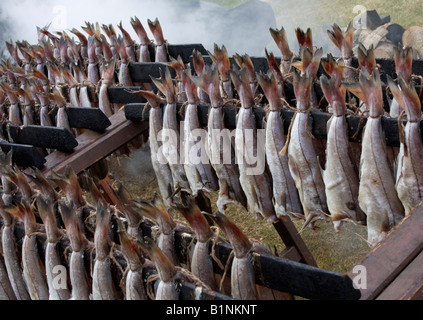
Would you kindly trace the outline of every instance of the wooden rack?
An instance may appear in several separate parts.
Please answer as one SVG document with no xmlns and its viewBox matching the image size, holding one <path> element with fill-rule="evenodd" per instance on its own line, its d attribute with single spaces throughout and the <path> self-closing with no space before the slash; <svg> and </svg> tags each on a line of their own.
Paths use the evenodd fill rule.
<svg viewBox="0 0 423 320">
<path fill-rule="evenodd" d="M 254 256 L 257 283 L 261 285 L 275 290 L 310 299 L 370 299 L 393 298 L 398 299 L 422 297 L 423 276 L 419 269 L 421 265 L 423 244 L 419 233 L 423 220 L 423 209 L 419 208 L 394 229 L 362 262 L 368 273 L 368 282 L 367 289 L 355 290 L 352 284 L 353 272 L 346 275 L 318 268 L 314 259 L 292 223 L 289 219 L 281 219 L 274 227 L 287 247 L 280 257 L 261 255 Z M 42 167 L 42 171 L 48 178 L 52 170 L 62 174 L 67 166 L 71 166 L 79 174 L 97 162 L 107 157 L 139 135 L 148 133 L 148 114 L 144 100 L 130 92 L 142 89 L 138 87 L 111 87 L 109 91 L 110 101 L 126 107 L 110 118 L 110 125 L 102 132 L 88 131 L 76 138 L 77 146 L 70 152 L 57 151 L 45 157 L 44 162 L 34 155 L 33 161 L 27 161 L 26 166 Z M 135 83 L 151 82 L 150 76 L 158 77 L 160 68 L 166 68 L 166 64 L 156 63 L 130 63 L 130 72 Z M 310 127 L 315 139 L 326 139 L 326 125 L 330 115 L 323 112 L 310 112 Z M 384 119 L 383 123 L 387 144 L 391 146 L 399 146 L 398 124 L 396 119 Z M 350 141 L 361 142 L 361 131 L 366 121 L 361 122 L 359 117 L 347 116 Z M 201 45 L 187 45 L 182 47 L 172 46 L 173 56 L 181 55 L 185 63 L 190 63 L 190 56 L 194 47 L 206 55 L 207 53 Z M 187 261 L 186 249 L 192 238 L 186 234 L 176 233 L 176 239 L 182 261 Z M 395 76 L 395 66 L 392 59 L 382 59 L 377 61 L 383 71 L 382 80 L 386 79 L 386 75 Z M 226 107 L 225 112 L 225 123 L 228 129 L 235 129 L 235 107 Z M 13 148 L 15 161 L 19 151 L 32 155 L 34 146 L 14 145 L 6 142 L 4 148 Z M 216 248 L 216 255 L 225 264 L 231 250 L 228 245 L 219 244 Z M 199 106 L 198 112 L 201 124 L 206 126 L 209 106 Z M 257 70 L 266 72 L 267 68 L 265 58 L 252 58 Z M 185 298 L 193 297 L 194 286 L 186 283 L 181 293 Z M 281 114 L 287 131 L 294 112 L 287 110 Z M 203 297 L 213 299 L 229 299 L 224 295 L 205 292 Z M 256 108 L 255 114 L 259 126 L 265 115 L 264 109 Z M 414 65 L 414 73 L 423 75 L 423 62 L 417 61 Z M 295 98 L 292 88 L 288 84 L 286 88 L 288 102 Z M 151 226 L 142 224 L 143 231 L 147 236 L 151 231 Z M 315 87 L 318 97 L 323 98 L 320 88 L 316 83 Z M 106 194 L 108 181 L 102 181 Z M 389 98 L 384 90 L 385 104 Z M 216 273 L 221 273 L 220 268 L 215 265 Z M 124 259 L 117 260 L 125 267 Z"/>
</svg>

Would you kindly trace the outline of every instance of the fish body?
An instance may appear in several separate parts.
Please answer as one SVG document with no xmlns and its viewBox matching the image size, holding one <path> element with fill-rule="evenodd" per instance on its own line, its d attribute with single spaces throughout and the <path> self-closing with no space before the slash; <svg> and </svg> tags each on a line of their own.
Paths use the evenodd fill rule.
<svg viewBox="0 0 423 320">
<path fill-rule="evenodd" d="M 37 223 L 32 208 L 27 203 L 23 202 L 24 203 L 17 203 L 17 206 L 7 206 L 3 209 L 24 221 L 25 230 L 25 234 L 22 245 L 22 253 L 23 277 L 31 300 L 49 300 L 49 294 L 44 267 L 38 252 L 37 241 L 35 233 L 40 229 Z"/>
<path fill-rule="evenodd" d="M 311 86 L 311 78 L 306 75 L 301 76 L 294 72 L 294 88 L 297 100 L 297 112 L 291 126 L 290 138 L 288 148 L 289 166 L 291 174 L 297 187 L 305 215 L 306 223 L 310 223 L 314 228 L 314 221 L 323 215 L 328 212 L 324 183 L 320 168 L 319 160 L 314 145 L 312 136 L 307 130 L 310 107 L 309 97 Z"/>
<path fill-rule="evenodd" d="M 202 76 L 192 78 L 196 84 L 206 95 L 211 104 L 208 120 L 208 154 L 212 165 L 218 178 L 219 188 L 219 197 L 217 202 L 217 206 L 220 211 L 224 212 L 227 205 L 231 203 L 236 204 L 247 209 L 247 200 L 239 180 L 240 173 L 235 158 L 235 150 L 233 146 L 232 139 L 235 133 L 225 128 L 223 107 L 224 99 L 221 94 L 219 74 L 216 66 L 212 67 L 204 66 L 202 70 L 196 72 Z"/>
<path fill-rule="evenodd" d="M 177 119 L 177 106 L 174 86 L 172 80 L 168 67 L 164 73 L 161 70 L 161 81 L 152 78 L 153 82 L 166 97 L 167 104 L 164 109 L 163 116 L 163 124 L 162 139 L 166 135 L 168 139 L 166 143 L 166 147 L 163 148 L 165 158 L 166 158 L 169 164 L 172 174 L 175 190 L 179 188 L 185 192 L 191 193 L 190 185 L 185 170 L 183 159 L 180 135 L 180 125 Z"/>
<path fill-rule="evenodd" d="M 72 251 L 69 263 L 70 282 L 72 287 L 71 296 L 71 300 L 90 300 L 91 288 L 88 278 L 87 272 L 85 268 L 84 258 L 85 252 L 88 246 L 88 241 L 81 231 L 73 202 L 71 201 L 67 204 L 61 201 L 59 204 L 60 212 L 65 225 L 67 234 L 71 244 Z"/>
<path fill-rule="evenodd" d="M 115 65 L 114 63 L 108 63 L 110 64 L 105 64 L 103 67 L 103 73 L 102 80 L 99 93 L 98 96 L 99 102 L 99 106 L 100 110 L 102 110 L 105 115 L 110 118 L 113 114 L 114 112 L 114 108 L 111 102 L 110 101 L 108 94 L 108 88 L 113 84 L 113 80 Z"/>
<path fill-rule="evenodd" d="M 348 137 L 347 132 L 348 129 L 345 117 L 346 112 L 345 97 L 346 89 L 339 86 L 336 77 L 329 80 L 323 75 L 320 80 L 322 88 L 327 100 L 334 110 L 333 114 L 327 125 L 327 153 L 325 170 L 323 172 L 323 176 L 328 208 L 334 224 L 335 230 L 339 232 L 343 220 L 357 222 L 365 225 L 366 217 L 360 208 L 358 201 L 359 177 L 350 154 Z"/>
<path fill-rule="evenodd" d="M 109 243 L 109 238 L 108 234 L 111 215 L 111 209 L 105 207 L 103 203 L 99 202 L 96 213 L 96 226 L 94 242 L 96 251 L 96 255 L 94 265 L 92 289 L 93 300 L 116 300 L 116 290 L 114 286 L 111 270 L 111 260 L 110 255 L 111 255 Z"/>
<path fill-rule="evenodd" d="M 400 150 L 398 156 L 398 166 L 396 176 L 396 190 L 405 210 L 405 215 L 409 215 L 412 210 L 422 202 L 423 198 L 423 168 L 421 164 L 421 160 L 423 155 L 423 144 L 421 134 L 420 123 L 422 119 L 421 103 L 417 93 L 412 83 L 407 81 L 400 74 L 399 79 L 399 87 L 389 78 L 388 83 L 394 95 L 395 99 L 406 113 L 408 121 L 404 128 L 400 128 L 404 133 L 401 141 Z"/>
<path fill-rule="evenodd" d="M 45 200 L 42 196 L 38 196 L 36 201 L 39 212 L 47 232 L 47 243 L 45 257 L 45 264 L 49 294 L 49 300 L 68 300 L 70 297 L 70 291 L 67 287 L 67 283 L 63 284 L 56 281 L 56 277 L 59 276 L 55 270 L 59 267 L 63 266 L 60 255 L 59 248 L 59 243 L 63 236 L 60 230 L 58 229 L 52 199 Z"/>
<path fill-rule="evenodd" d="M 285 147 L 286 140 L 281 112 L 283 108 L 282 99 L 276 76 L 269 77 L 265 75 L 259 75 L 258 80 L 270 104 L 270 110 L 267 115 L 266 124 L 266 158 L 272 178 L 273 186 L 273 195 L 276 214 L 279 217 L 289 215 L 293 213 L 302 215 L 303 211 L 294 181 L 289 170 L 288 155 L 283 155 L 279 152 Z"/>
<path fill-rule="evenodd" d="M 29 300 L 31 299 L 26 286 L 23 276 L 23 272 L 18 259 L 14 233 L 13 229 L 13 225 L 4 225 L 2 229 L 2 247 L 4 260 L 6 269 L 15 295 L 18 300 Z"/>
<path fill-rule="evenodd" d="M 253 245 L 241 230 L 223 214 L 217 212 L 217 216 L 211 216 L 213 220 L 217 223 L 227 236 L 234 250 L 234 258 L 232 262 L 231 273 L 231 294 L 233 298 L 240 300 L 256 300 L 258 297 L 255 280 L 255 271 L 252 262 L 252 251 Z"/>
<path fill-rule="evenodd" d="M 395 183 L 393 170 L 387 156 L 387 149 L 382 127 L 383 103 L 379 71 L 375 70 L 371 75 L 364 68 L 360 73 L 360 85 L 365 97 L 365 102 L 369 109 L 369 117 L 367 121 L 362 140 L 362 151 L 360 167 L 359 203 L 362 210 L 366 213 L 367 217 L 368 241 L 371 245 L 375 245 L 383 239 L 390 229 L 400 222 L 404 216 L 404 209 L 395 189 Z"/>
<path fill-rule="evenodd" d="M 264 140 L 260 141 L 257 131 L 255 117 L 253 112 L 254 102 L 253 93 L 249 85 L 248 75 L 245 68 L 241 68 L 240 77 L 236 72 L 231 72 L 231 78 L 241 99 L 242 108 L 238 111 L 235 141 L 235 152 L 240 174 L 240 183 L 247 198 L 248 206 L 248 210 L 257 217 L 261 216 L 269 222 L 273 223 L 278 220 L 273 206 L 272 187 L 271 178 L 266 170 Z"/>
<path fill-rule="evenodd" d="M 185 142 L 184 149 L 185 169 L 192 193 L 193 197 L 197 196 L 200 191 L 205 191 L 208 193 L 218 190 L 219 187 L 216 174 L 210 162 L 206 147 L 207 134 L 203 128 L 201 127 L 198 115 L 198 106 L 197 87 L 190 78 L 190 73 L 183 72 L 182 80 L 184 84 L 185 91 L 188 98 L 188 104 L 185 113 L 184 132 Z"/>
<path fill-rule="evenodd" d="M 4 262 L 2 257 L 0 257 L 0 300 L 17 300 L 10 281 L 8 275 Z"/>
<path fill-rule="evenodd" d="M 122 253 L 123 253 L 128 264 L 128 272 L 126 278 L 126 286 L 125 284 L 126 291 L 125 296 L 126 300 L 146 300 L 146 295 L 144 286 L 143 273 L 143 268 L 145 261 L 141 255 L 141 251 L 140 247 L 136 244 L 137 239 L 128 235 L 122 226 L 120 226 L 119 235 L 121 242 Z"/>
<path fill-rule="evenodd" d="M 194 199 L 190 199 L 187 207 L 178 207 L 179 211 L 187 220 L 196 234 L 197 239 L 191 259 L 191 272 L 214 291 L 218 290 L 217 282 L 214 276 L 214 271 L 210 251 L 210 245 L 213 234 L 211 230 L 208 222 L 202 213 L 200 209 L 195 203 Z"/>
<path fill-rule="evenodd" d="M 160 192 L 167 207 L 173 203 L 172 197 L 174 193 L 174 183 L 171 169 L 163 153 L 162 142 L 161 138 L 163 126 L 163 111 L 160 105 L 160 100 L 154 93 L 146 91 L 141 91 L 139 94 L 145 97 L 149 102 L 151 106 L 149 117 L 149 135 L 151 154 L 152 164 L 157 180 Z"/>
</svg>

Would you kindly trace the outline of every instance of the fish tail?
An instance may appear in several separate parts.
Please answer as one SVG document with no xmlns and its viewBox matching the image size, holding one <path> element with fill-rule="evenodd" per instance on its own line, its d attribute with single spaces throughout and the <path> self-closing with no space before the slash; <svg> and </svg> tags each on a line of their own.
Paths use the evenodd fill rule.
<svg viewBox="0 0 423 320">
<path fill-rule="evenodd" d="M 403 79 L 407 82 L 411 81 L 412 74 L 413 52 L 413 51 L 412 47 L 408 47 L 404 49 L 401 45 L 396 46 L 398 47 L 394 47 L 394 58 L 396 69 L 397 76 L 398 75 L 402 75 Z"/>
<path fill-rule="evenodd" d="M 182 83 L 189 102 L 194 103 L 198 102 L 197 86 L 191 78 L 191 72 L 188 68 L 188 70 L 184 70 L 181 74 Z"/>
<path fill-rule="evenodd" d="M 123 225 L 123 221 L 122 220 L 118 220 L 119 226 L 118 233 L 120 241 L 122 253 L 125 256 L 129 263 L 133 263 L 136 264 L 140 262 L 142 255 L 142 250 L 139 244 L 136 240 L 136 239 L 129 236 Z"/>
<path fill-rule="evenodd" d="M 344 76 L 344 65 L 343 61 L 339 61 L 339 62 L 335 61 L 334 57 L 329 53 L 327 58 L 327 62 L 326 60 L 321 60 L 322 65 L 326 73 L 330 76 L 336 78 L 338 82 L 341 82 Z"/>
<path fill-rule="evenodd" d="M 335 23 L 332 27 L 333 30 L 328 30 L 327 32 L 329 36 L 329 37 L 338 49 L 343 53 L 345 59 L 346 58 L 350 58 L 351 56 L 353 44 L 354 33 L 354 29 L 352 23 L 349 23 L 349 24 L 345 33 L 342 31 L 340 27 L 336 24 Z"/>
<path fill-rule="evenodd" d="M 293 79 L 294 91 L 297 101 L 297 105 L 299 109 L 299 111 L 307 111 L 309 108 L 310 102 L 310 98 L 312 82 L 312 78 L 305 74 L 301 75 L 294 71 L 293 75 Z"/>
<path fill-rule="evenodd" d="M 406 113 L 409 121 L 420 121 L 422 116 L 421 105 L 420 99 L 412 82 L 407 82 L 400 73 L 398 79 L 399 84 L 397 85 L 388 75 L 388 84 L 391 91 L 395 98 Z"/>
<path fill-rule="evenodd" d="M 48 240 L 51 242 L 55 242 L 60 240 L 61 234 L 57 225 L 57 221 L 56 219 L 53 200 L 50 198 L 45 198 L 41 195 L 38 195 L 36 199 L 36 203 L 38 210 L 38 212 L 46 228 Z"/>
<path fill-rule="evenodd" d="M 87 241 L 79 226 L 78 220 L 76 212 L 76 208 L 73 202 L 70 200 L 68 204 L 63 201 L 59 201 L 59 210 L 71 242 L 72 248 L 74 251 L 79 252 L 83 247 L 83 246 Z"/>
<path fill-rule="evenodd" d="M 109 228 L 111 216 L 111 208 L 102 201 L 99 201 L 96 210 L 96 225 L 95 229 L 94 242 L 96 250 L 96 258 L 103 260 L 108 257 L 110 252 L 109 239 Z"/>
<path fill-rule="evenodd" d="M 177 206 L 178 211 L 180 212 L 189 223 L 198 237 L 199 241 L 204 242 L 210 239 L 212 235 L 212 233 L 210 229 L 210 225 L 193 198 L 190 198 L 188 201 L 187 206 Z"/>
<path fill-rule="evenodd" d="M 134 44 L 134 42 L 129 33 L 123 28 L 122 21 L 118 24 L 118 27 L 120 30 L 122 34 L 126 45 L 129 46 Z"/>
<path fill-rule="evenodd" d="M 283 60 L 287 61 L 292 59 L 294 55 L 290 49 L 285 29 L 282 27 L 280 30 L 271 28 L 269 28 L 270 33 L 275 42 L 282 54 L 283 58 Z"/>
<path fill-rule="evenodd" d="M 372 73 L 376 68 L 377 65 L 376 62 L 373 45 L 368 49 L 367 49 L 361 44 L 359 44 L 359 46 L 357 50 L 357 54 L 358 58 L 359 66 L 361 69 L 365 69 L 369 72 L 367 73 Z"/>
<path fill-rule="evenodd" d="M 334 78 L 328 79 L 326 76 L 322 75 L 320 79 L 320 84 L 323 92 L 328 102 L 334 109 L 335 114 L 338 116 L 344 115 L 346 111 L 345 100 L 346 91 L 345 87 L 339 85 L 338 79 Z"/>
<path fill-rule="evenodd" d="M 216 64 L 218 65 L 218 69 L 223 81 L 228 81 L 229 79 L 230 78 L 226 79 L 225 76 L 228 75 L 231 68 L 231 65 L 228 53 L 226 48 L 223 44 L 221 48 L 216 44 L 214 44 L 214 56 L 216 60 Z"/>
<path fill-rule="evenodd" d="M 154 21 L 150 21 L 152 20 L 148 19 L 148 24 L 151 31 L 155 39 L 157 45 L 159 45 L 159 46 L 165 43 L 165 40 L 163 34 L 162 27 L 157 17 Z"/>
<path fill-rule="evenodd" d="M 377 69 L 370 75 L 365 68 L 360 71 L 359 80 L 360 86 L 365 98 L 366 103 L 370 109 L 370 117 L 380 117 L 383 113 L 383 97 L 380 76 L 378 69 Z"/>
<path fill-rule="evenodd" d="M 85 204 L 85 201 L 82 194 L 82 190 L 80 185 L 76 174 L 72 167 L 68 166 L 65 170 L 65 175 L 60 175 L 53 171 L 52 170 L 51 176 L 51 180 L 55 182 L 66 194 L 72 197 L 72 201 L 76 204 L 82 205 Z"/>
<path fill-rule="evenodd" d="M 135 18 L 131 18 L 131 24 L 134 30 L 138 36 L 140 40 L 142 45 L 148 44 L 150 41 L 147 34 L 145 29 L 138 17 L 133 17 Z"/>
<path fill-rule="evenodd" d="M 273 72 L 270 76 L 260 73 L 261 74 L 257 74 L 257 78 L 258 82 L 262 89 L 270 104 L 272 109 L 276 108 L 281 109 L 282 107 L 282 102 L 278 87 L 278 86 L 275 74 Z"/>
<path fill-rule="evenodd" d="M 265 49 L 265 52 L 266 58 L 269 68 L 270 71 L 276 74 L 279 81 L 283 80 L 283 76 L 281 70 L 275 57 L 273 53 L 268 53 L 267 49 Z"/>
<path fill-rule="evenodd" d="M 164 282 L 168 282 L 173 279 L 177 272 L 176 268 L 169 259 L 158 246 L 154 241 L 154 240 L 148 237 L 144 237 L 144 241 L 140 243 L 142 249 L 146 251 L 153 262 L 156 266 L 160 277 Z"/>
<path fill-rule="evenodd" d="M 164 86 L 165 90 L 165 92 L 164 92 L 166 96 L 171 96 L 175 94 L 175 88 L 174 86 L 172 77 L 169 68 L 166 68 L 164 73 L 164 75 L 162 70 L 160 70 L 161 78 L 162 78 L 162 82 Z M 182 71 L 185 67 L 182 61 L 183 60 L 179 60 L 178 59 L 177 64 Z"/>
<path fill-rule="evenodd" d="M 204 59 L 202 55 L 198 50 L 194 49 L 192 54 L 193 64 L 194 69 L 197 75 L 200 76 L 202 75 L 205 65 L 205 63 Z"/>
<path fill-rule="evenodd" d="M 249 239 L 226 215 L 218 211 L 217 214 L 213 216 L 211 214 L 210 216 L 218 225 L 224 232 L 228 237 L 233 247 L 236 256 L 240 258 L 244 257 L 251 249 L 252 245 Z"/>
<path fill-rule="evenodd" d="M 153 92 L 149 91 L 141 90 L 139 91 L 133 91 L 132 93 L 136 95 L 140 96 L 146 99 L 150 105 L 154 108 L 159 106 L 162 103 L 164 103 L 163 99 L 161 98 Z M 157 82 L 157 85 L 156 82 L 157 80 L 153 78 L 152 79 L 156 86 L 161 82 Z"/>
<path fill-rule="evenodd" d="M 305 33 L 301 28 L 297 28 L 295 32 L 296 32 L 296 35 L 300 48 L 306 48 L 312 52 L 314 51 L 313 47 L 313 43 L 312 32 L 310 28 L 309 27 Z"/>
</svg>

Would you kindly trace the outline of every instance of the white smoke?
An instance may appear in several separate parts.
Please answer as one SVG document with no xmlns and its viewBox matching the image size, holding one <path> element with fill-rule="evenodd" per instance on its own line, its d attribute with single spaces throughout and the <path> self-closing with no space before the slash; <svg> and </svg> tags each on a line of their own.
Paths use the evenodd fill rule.
<svg viewBox="0 0 423 320">
<path fill-rule="evenodd" d="M 148 28 L 147 19 L 154 20 L 157 16 L 162 26 L 165 37 L 171 44 L 201 43 L 212 52 L 214 43 L 226 46 L 230 54 L 239 53 L 247 53 L 251 55 L 263 55 L 265 46 L 271 42 L 269 27 L 276 27 L 276 21 L 262 12 L 252 12 L 251 8 L 243 5 L 232 10 L 228 10 L 220 6 L 205 1 L 167 0 L 75 0 L 71 1 L 55 0 L 2 0 L 0 4 L 0 23 L 6 27 L 8 32 L 3 33 L 0 37 L 2 43 L 8 40 L 19 41 L 26 40 L 33 44 L 37 42 L 37 27 L 44 27 L 50 24 L 49 31 L 53 32 L 69 30 L 75 28 L 82 31 L 81 26 L 85 26 L 85 21 L 92 23 L 111 24 L 117 29 L 117 25 L 122 21 L 124 28 L 132 35 L 134 40 L 139 41 L 130 24 L 130 17 L 138 17 L 143 24 L 151 39 L 153 38 Z M 248 1 L 252 3 L 263 5 L 260 1 Z"/>
</svg>

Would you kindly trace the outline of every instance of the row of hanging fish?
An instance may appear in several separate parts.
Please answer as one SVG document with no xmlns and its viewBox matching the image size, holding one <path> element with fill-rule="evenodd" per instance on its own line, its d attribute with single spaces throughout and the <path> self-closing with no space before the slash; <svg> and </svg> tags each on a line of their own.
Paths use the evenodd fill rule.
<svg viewBox="0 0 423 320">
<path fill-rule="evenodd" d="M 10 157 L 2 157 L 1 175 L 2 187 L 0 212 L 2 251 L 0 258 L 0 300 L 9 300 L 173 300 L 179 299 L 181 283 L 188 282 L 211 293 L 220 292 L 236 299 L 278 299 L 279 293 L 263 287 L 256 286 L 254 268 L 251 256 L 254 252 L 273 255 L 270 249 L 260 244 L 251 242 L 229 218 L 220 213 L 213 215 L 202 212 L 191 196 L 173 207 L 186 221 L 174 220 L 174 211 L 168 210 L 158 195 L 151 201 L 134 200 L 121 183 L 117 182 L 110 188 L 118 202 L 113 206 L 109 205 L 100 190 L 96 179 L 85 172 L 79 178 L 69 166 L 63 175 L 52 172 L 51 178 L 47 178 L 38 169 L 22 171 L 11 164 Z M 229 242 L 218 234 L 218 230 L 222 230 L 233 247 L 234 254 L 229 285 L 222 286 L 223 279 L 214 274 L 212 244 Z M 195 239 L 185 261 L 180 260 L 175 242 L 175 231 L 192 235 Z M 152 231 L 151 237 L 144 234 L 141 224 L 148 224 Z M 215 222 L 217 226 L 211 226 L 206 217 Z"/>
<path fill-rule="evenodd" d="M 169 57 L 160 25 L 157 20 L 148 24 L 156 40 L 155 61 L 166 62 L 178 73 L 176 79 L 172 79 L 168 70 L 162 70 L 161 79 L 151 79 L 162 95 L 157 95 L 148 84 L 142 85 L 146 90 L 135 93 L 146 97 L 151 107 L 150 116 L 150 140 L 153 164 L 162 196 L 167 206 L 172 205 L 182 192 L 195 197 L 200 192 L 208 193 L 219 191 L 218 208 L 222 213 L 229 202 L 239 204 L 253 214 L 274 223 L 283 215 L 305 219 L 305 225 L 316 228 L 316 220 L 331 217 L 337 231 L 345 220 L 367 225 L 369 232 L 368 243 L 375 244 L 418 203 L 419 196 L 412 202 L 409 190 L 403 187 L 405 177 L 416 180 L 415 188 L 419 189 L 419 180 L 416 173 L 409 178 L 409 169 L 419 173 L 416 162 L 411 159 L 407 141 L 410 137 L 409 126 L 401 130 L 402 143 L 400 150 L 386 146 L 381 129 L 381 116 L 399 117 L 402 110 L 412 102 L 417 103 L 415 96 L 404 89 L 396 90 L 391 80 L 390 87 L 394 95 L 388 115 L 383 109 L 379 71 L 372 49 L 358 48 L 359 69 L 352 68 L 352 25 L 344 32 L 335 24 L 329 36 L 342 52 L 342 60 L 335 61 L 331 55 L 323 61 L 321 49 L 315 50 L 310 31 L 295 30 L 301 50 L 297 56 L 290 50 L 284 29 L 269 29 L 282 54 L 281 64 L 277 63 L 273 53 L 266 53 L 270 74 L 256 74 L 250 58 L 246 55 L 235 54 L 234 58 L 239 68 L 233 68 L 225 48 L 216 46 L 210 55 L 214 66 L 205 65 L 202 55 L 193 51 L 193 71 L 181 61 Z M 129 62 L 146 61 L 151 44 L 139 19 L 132 19 L 131 23 L 140 39 L 138 54 L 135 43 L 120 24 L 123 37 L 117 37 L 112 26 L 102 26 L 111 43 L 101 34 L 99 25 L 88 24 L 83 28 L 89 35 L 88 39 L 75 29 L 71 30 L 81 42 L 77 45 L 64 32 L 59 39 L 45 28 L 39 30 L 42 54 L 36 55 L 37 50 L 26 44 L 8 45 L 11 54 L 16 63 L 14 71 L 4 63 L 2 88 L 11 103 L 8 109 L 9 119 L 14 119 L 17 99 L 9 83 L 30 81 L 19 68 L 29 70 L 28 63 L 37 57 L 46 57 L 47 74 L 31 70 L 34 78 L 42 79 L 44 84 L 57 89 L 47 95 L 60 106 L 64 106 L 66 94 L 60 94 L 60 83 L 72 84 L 79 89 L 79 96 L 85 91 L 83 85 L 102 83 L 99 93 L 99 106 L 108 116 L 116 111 L 107 102 L 107 86 L 113 84 L 112 69 L 118 72 L 119 84 L 132 87 L 127 67 Z M 328 137 L 326 141 L 313 139 L 308 128 L 309 112 L 321 111 L 314 86 L 319 83 L 334 115 L 328 124 Z M 358 112 L 368 120 L 362 144 L 347 142 L 345 115 Z M 215 134 L 225 129 L 223 119 L 225 105 L 238 103 L 237 128 L 234 142 L 220 143 L 221 136 Z M 395 60 L 400 80 L 403 76 L 402 85 L 412 92 L 411 61 L 409 49 L 396 48 Z M 289 129 L 289 135 L 285 137 L 280 111 L 292 107 L 285 98 L 284 85 L 287 81 L 293 85 L 296 98 L 296 113 Z M 268 103 L 268 109 L 265 141 L 260 141 L 252 108 L 263 107 L 256 88 L 261 88 Z M 196 107 L 201 103 L 211 105 L 207 135 L 207 146 L 197 147 L 201 137 L 192 135 L 200 126 Z M 185 146 L 181 147 L 176 112 L 176 103 L 184 103 L 184 128 Z M 159 135 L 164 129 L 173 132 L 171 147 L 164 154 Z M 352 92 L 361 102 L 359 110 L 351 109 L 345 98 L 346 90 Z M 186 150 L 191 150 L 199 161 L 195 163 L 180 161 Z M 256 154 L 265 143 L 265 160 L 257 156 L 258 163 L 251 164 L 251 156 Z M 317 78 L 317 71 L 321 62 L 330 78 Z M 251 174 L 253 167 L 265 167 L 261 174 Z M 85 76 L 77 77 L 79 68 L 87 70 Z M 17 54 L 18 48 L 24 57 L 22 61 Z M 62 80 L 56 71 L 56 67 L 62 72 Z M 248 132 L 253 132 L 251 139 L 246 139 Z M 35 85 L 30 88 L 42 88 Z M 100 71 L 104 72 L 101 80 Z"/>
<path fill-rule="evenodd" d="M 359 69 L 352 68 L 352 25 L 344 32 L 336 24 L 328 34 L 344 55 L 337 61 L 330 55 L 322 60 L 322 50 L 314 48 L 310 31 L 295 30 L 300 44 L 300 53 L 297 57 L 290 51 L 284 29 L 270 31 L 282 53 L 281 64 L 277 63 L 273 54 L 266 52 L 270 73 L 255 73 L 251 59 L 246 55 L 235 54 L 234 58 L 239 68 L 232 67 L 225 48 L 215 45 L 214 52 L 209 54 L 213 61 L 213 66 L 205 65 L 201 55 L 193 51 L 193 63 L 195 74 L 180 61 L 174 60 L 169 66 L 177 71 L 177 84 L 173 90 L 163 90 L 164 84 L 172 87 L 169 71 L 163 72 L 161 79 L 152 80 L 167 99 L 153 92 L 143 91 L 136 93 L 144 96 L 152 107 L 150 114 L 150 136 L 159 137 L 162 129 L 180 131 L 176 123 L 170 125 L 166 119 L 176 119 L 175 103 L 178 97 L 185 96 L 184 123 L 185 145 L 182 149 L 176 141 L 172 145 L 176 148 L 167 155 L 160 155 L 163 144 L 156 139 L 153 143 L 152 155 L 159 181 L 163 197 L 171 202 L 181 189 L 196 197 L 199 190 L 207 192 L 219 191 L 218 208 L 223 213 L 227 204 L 236 203 L 258 217 L 274 223 L 283 215 L 305 219 L 305 225 L 317 229 L 316 221 L 329 218 L 338 232 L 342 223 L 348 221 L 367 226 L 369 244 L 375 245 L 421 202 L 418 155 L 414 158 L 415 153 L 421 152 L 417 145 L 421 140 L 419 133 L 420 102 L 412 81 L 411 67 L 412 59 L 411 49 L 398 47 L 394 52 L 399 84 L 390 79 L 388 84 L 393 96 L 389 111 L 384 109 L 380 73 L 372 49 L 360 47 L 358 51 Z M 206 146 L 197 150 L 195 155 L 206 156 L 206 160 L 196 164 L 189 163 L 178 167 L 178 176 L 172 166 L 158 168 L 157 157 L 173 155 L 177 152 L 188 154 L 200 139 L 189 136 L 200 126 L 196 109 L 199 104 L 210 104 Z M 333 114 L 327 125 L 327 141 L 314 139 L 309 128 L 309 112 L 322 111 L 314 87 L 315 83 L 320 86 L 329 105 L 327 112 Z M 401 144 L 400 149 L 386 146 L 382 126 L 382 117 L 408 119 L 406 127 L 400 126 Z M 237 116 L 235 143 L 222 143 L 223 107 L 234 102 L 240 106 Z M 260 141 L 257 135 L 247 138 L 246 131 L 261 129 L 257 127 L 253 109 L 264 106 L 257 95 L 260 87 L 267 101 L 266 132 L 265 141 Z M 361 144 L 349 142 L 346 115 L 359 114 L 367 120 Z M 283 83 L 290 82 L 293 86 L 296 99 L 295 114 L 289 129 L 289 134 L 285 137 L 281 110 L 292 108 L 286 100 Z M 263 142 L 265 146 L 265 169 L 259 174 L 248 174 L 251 162 L 245 149 L 256 155 Z M 345 96 L 348 90 L 361 103 L 353 105 Z M 322 62 L 327 74 L 317 78 L 318 68 Z M 228 151 L 221 146 L 233 146 Z M 260 167 L 260 163 L 255 162 L 253 167 Z M 412 188 L 404 187 L 411 184 Z"/>
<path fill-rule="evenodd" d="M 32 45 L 25 41 L 5 42 L 10 55 L 9 60 L 2 60 L 0 64 L 0 99 L 2 123 L 9 122 L 15 125 L 35 125 L 65 127 L 76 136 L 82 131 L 70 128 L 66 113 L 66 106 L 71 106 L 100 108 L 106 116 L 110 117 L 121 109 L 122 105 L 111 103 L 108 94 L 108 88 L 112 86 L 129 86 L 140 85 L 151 90 L 151 84 L 134 84 L 131 79 L 128 65 L 132 62 L 169 62 L 168 44 L 164 37 L 159 20 L 148 20 L 148 26 L 154 37 L 154 41 L 150 39 L 140 20 L 136 17 L 131 19 L 131 25 L 139 37 L 139 45 L 135 42 L 121 24 L 117 25 L 122 34 L 117 33 L 113 25 L 102 25 L 86 22 L 82 32 L 75 28 L 70 31 L 77 40 L 66 31 L 54 33 L 48 31 L 48 27 L 38 29 L 38 44 Z M 132 141 L 131 146 L 141 148 L 145 142 L 137 138 Z M 48 154 L 50 149 L 43 152 Z"/>
</svg>

